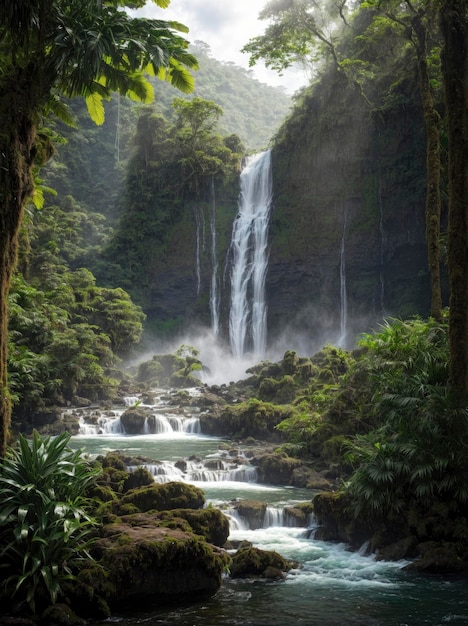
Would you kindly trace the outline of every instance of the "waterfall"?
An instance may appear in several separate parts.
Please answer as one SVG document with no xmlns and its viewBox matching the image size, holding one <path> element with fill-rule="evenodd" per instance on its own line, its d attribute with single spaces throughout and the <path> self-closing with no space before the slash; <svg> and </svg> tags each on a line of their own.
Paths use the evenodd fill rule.
<svg viewBox="0 0 468 626">
<path fill-rule="evenodd" d="M 211 233 L 211 248 L 212 270 L 212 274 L 210 296 L 210 305 L 212 329 L 214 337 L 217 337 L 219 333 L 219 301 L 217 285 L 218 262 L 217 257 L 216 221 L 216 202 L 214 181 L 214 177 L 211 178 L 211 217 L 210 221 Z"/>
<path fill-rule="evenodd" d="M 232 255 L 231 288 L 231 304 L 229 324 L 231 349 L 234 357 L 242 357 L 246 351 L 248 340 L 251 336 L 254 355 L 263 357 L 266 347 L 266 317 L 265 284 L 268 258 L 267 249 L 267 240 L 269 217 L 272 195 L 271 162 L 271 151 L 266 151 L 247 158 L 240 177 L 239 212 L 233 226 L 231 247 Z"/>
<path fill-rule="evenodd" d="M 343 225 L 340 252 L 340 336 L 338 340 L 338 345 L 343 348 L 346 344 L 347 332 L 347 300 L 346 277 L 346 251 L 345 246 L 347 219 L 346 207 L 343 213 Z"/>
</svg>

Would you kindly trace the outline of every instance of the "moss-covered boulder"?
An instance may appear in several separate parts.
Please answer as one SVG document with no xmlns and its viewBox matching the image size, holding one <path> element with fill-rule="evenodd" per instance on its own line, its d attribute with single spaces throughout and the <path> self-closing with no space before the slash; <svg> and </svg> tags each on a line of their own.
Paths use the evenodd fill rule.
<svg viewBox="0 0 468 626">
<path fill-rule="evenodd" d="M 77 616 L 71 608 L 65 604 L 61 603 L 57 603 L 47 608 L 41 616 L 41 622 L 50 626 L 85 626 L 86 621 L 82 618 Z"/>
<path fill-rule="evenodd" d="M 266 503 L 261 502 L 254 500 L 241 500 L 234 503 L 233 507 L 237 512 L 239 516 L 245 519 L 248 524 L 249 529 L 255 530 L 263 527 L 263 524 L 267 507 Z"/>
<path fill-rule="evenodd" d="M 252 547 L 247 547 L 238 550 L 232 558 L 232 563 L 230 567 L 230 575 L 234 578 L 256 576 L 272 578 L 273 571 L 277 573 L 279 578 L 281 572 L 286 572 L 297 566 L 296 562 L 286 559 L 275 551 L 267 551 Z"/>
<path fill-rule="evenodd" d="M 291 406 L 276 405 L 253 398 L 245 402 L 235 405 L 226 406 L 222 411 L 209 412 L 200 416 L 201 429 L 205 434 L 230 437 L 237 439 L 243 439 L 250 436 L 260 440 L 280 442 L 284 440 L 283 433 L 275 428 L 280 422 L 288 418 L 294 410 Z"/>
<path fill-rule="evenodd" d="M 131 490 L 124 495 L 119 500 L 112 503 L 112 509 L 115 514 L 120 515 L 137 512 L 146 512 L 152 510 L 161 511 L 185 508 L 190 509 L 200 509 L 204 506 L 205 498 L 203 491 L 195 486 L 177 482 L 170 482 L 163 484 L 158 484 L 154 483 L 150 485 Z"/>
<path fill-rule="evenodd" d="M 334 485 L 329 479 L 319 472 L 307 466 L 302 465 L 293 469 L 289 484 L 296 487 L 302 487 L 314 490 L 328 491 L 333 489 Z"/>
<path fill-rule="evenodd" d="M 230 530 L 228 518 L 218 509 L 210 507 L 198 510 L 188 509 L 177 509 L 170 511 L 164 511 L 158 515 L 159 522 L 164 524 L 172 522 L 178 519 L 184 520 L 195 534 L 200 535 L 208 542 L 219 547 L 224 546 L 228 538 Z"/>
<path fill-rule="evenodd" d="M 143 407 L 131 407 L 122 414 L 120 418 L 121 424 L 124 429 L 126 434 L 141 434 L 145 432 L 145 425 L 148 419 L 151 417 L 152 413 L 151 409 Z"/>
<path fill-rule="evenodd" d="M 104 527 L 101 532 L 102 536 L 95 545 L 94 550 L 102 567 L 107 571 L 114 590 L 108 602 L 112 607 L 125 604 L 134 599 L 153 601 L 158 600 L 163 603 L 182 602 L 211 596 L 220 588 L 223 570 L 229 566 L 231 559 L 227 553 L 206 542 L 203 538 L 187 532 L 161 527 L 150 528 L 116 523 Z"/>
<path fill-rule="evenodd" d="M 455 542 L 434 542 L 424 553 L 420 558 L 407 565 L 405 570 L 425 573 L 445 575 L 450 574 L 462 574 L 466 575 L 468 572 L 468 549 L 465 543 Z"/>
<path fill-rule="evenodd" d="M 315 533 L 317 539 L 329 541 L 338 541 L 348 543 L 351 547 L 356 549 L 362 546 L 364 542 L 369 540 L 382 525 L 381 521 L 365 519 L 358 519 L 351 514 L 348 501 L 342 493 L 333 493 L 325 492 L 317 495 L 313 500 L 314 514 L 319 525 Z"/>
<path fill-rule="evenodd" d="M 288 485 L 292 485 L 294 472 L 304 464 L 301 460 L 289 456 L 284 452 L 266 454 L 254 460 L 258 468 L 258 482 L 265 484 Z"/>
</svg>

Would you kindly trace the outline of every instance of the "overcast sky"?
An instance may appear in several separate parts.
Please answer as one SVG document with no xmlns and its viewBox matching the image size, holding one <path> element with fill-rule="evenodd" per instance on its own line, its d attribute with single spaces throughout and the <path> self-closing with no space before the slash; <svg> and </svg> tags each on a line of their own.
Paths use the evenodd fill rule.
<svg viewBox="0 0 468 626">
<path fill-rule="evenodd" d="M 268 0 L 172 0 L 169 8 L 162 10 L 150 1 L 140 13 L 147 17 L 168 20 L 176 20 L 186 25 L 191 30 L 185 37 L 191 42 L 201 40 L 210 46 L 213 57 L 221 61 L 229 61 L 248 69 L 249 55 L 239 52 L 252 36 L 261 35 L 264 31 L 267 23 L 257 19 L 259 13 L 265 5 Z M 262 65 L 257 64 L 253 69 L 254 76 L 262 82 L 277 86 L 282 85 L 292 94 L 305 81 L 305 76 L 300 72 L 289 72 L 280 78 L 276 72 L 268 70 Z"/>
</svg>

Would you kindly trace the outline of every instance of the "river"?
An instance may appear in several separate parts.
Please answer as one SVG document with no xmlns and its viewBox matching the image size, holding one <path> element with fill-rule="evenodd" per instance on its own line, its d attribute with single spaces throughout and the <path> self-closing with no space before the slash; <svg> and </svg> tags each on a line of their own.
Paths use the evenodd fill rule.
<svg viewBox="0 0 468 626">
<path fill-rule="evenodd" d="M 163 608 L 157 606 L 115 614 L 105 622 L 94 622 L 94 626 L 113 623 L 123 626 L 147 625 L 208 626 L 326 626 L 351 625 L 374 626 L 468 625 L 468 600 L 466 580 L 422 576 L 404 572 L 405 562 L 380 562 L 364 552 L 350 552 L 345 545 L 318 541 L 313 538 L 313 519 L 307 528 L 297 528 L 284 525 L 283 507 L 313 498 L 313 492 L 274 485 L 260 485 L 255 482 L 255 471 L 245 457 L 245 464 L 233 466 L 228 463 L 229 447 L 221 440 L 198 433 L 196 415 L 182 416 L 158 408 L 160 433 L 129 436 L 122 432 L 118 410 L 113 416 L 100 419 L 97 425 L 81 427 L 83 433 L 72 438 L 72 444 L 92 455 L 104 454 L 112 449 L 161 461 L 153 469 L 157 481 L 184 480 L 203 488 L 208 502 L 220 507 L 236 499 L 255 499 L 269 504 L 263 529 L 250 530 L 245 521 L 232 514 L 230 539 L 247 539 L 257 547 L 275 551 L 300 563 L 300 567 L 291 571 L 284 581 L 246 580 L 233 580 L 226 576 L 222 587 L 214 597 L 201 603 Z M 220 459 L 218 471 L 206 470 L 204 463 L 206 459 Z M 186 459 L 185 474 L 176 468 L 175 463 Z"/>
</svg>

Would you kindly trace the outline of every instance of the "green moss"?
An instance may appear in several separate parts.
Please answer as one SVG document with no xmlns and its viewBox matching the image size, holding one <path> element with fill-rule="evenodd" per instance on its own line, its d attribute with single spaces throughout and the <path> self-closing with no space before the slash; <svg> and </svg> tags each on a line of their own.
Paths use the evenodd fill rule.
<svg viewBox="0 0 468 626">
<path fill-rule="evenodd" d="M 183 508 L 199 509 L 203 507 L 205 500 L 203 491 L 197 487 L 175 482 L 163 484 L 154 484 L 131 490 L 124 495 L 120 500 L 114 504 L 113 511 L 118 514 L 138 512 L 136 511 L 144 512 L 152 510 L 162 511 Z"/>
</svg>

